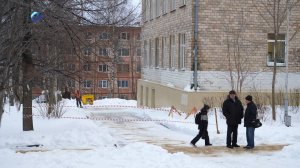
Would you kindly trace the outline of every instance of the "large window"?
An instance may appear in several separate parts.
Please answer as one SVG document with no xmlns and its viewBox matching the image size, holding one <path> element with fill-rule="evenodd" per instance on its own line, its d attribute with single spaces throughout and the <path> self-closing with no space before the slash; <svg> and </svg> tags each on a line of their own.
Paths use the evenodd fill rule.
<svg viewBox="0 0 300 168">
<path fill-rule="evenodd" d="M 170 0 L 170 10 L 172 11 L 176 9 L 176 0 Z"/>
<path fill-rule="evenodd" d="M 167 13 L 168 9 L 168 2 L 170 1 L 164 0 L 163 0 L 162 9 L 162 13 L 165 14 Z"/>
<path fill-rule="evenodd" d="M 147 67 L 148 65 L 148 44 L 146 39 L 144 42 L 144 58 L 143 56 L 144 60 L 143 59 L 144 62 L 144 67 Z"/>
<path fill-rule="evenodd" d="M 99 83 L 99 87 L 102 88 L 107 88 L 108 86 L 108 81 L 106 80 L 100 80 Z"/>
<path fill-rule="evenodd" d="M 166 61 L 168 54 L 167 56 L 168 43 L 167 42 L 168 38 L 167 37 L 163 37 L 162 40 L 162 51 L 161 66 L 164 67 L 165 67 Z"/>
<path fill-rule="evenodd" d="M 179 61 L 178 59 L 179 63 L 179 67 L 180 69 L 184 69 L 185 67 L 185 55 L 186 43 L 186 39 L 185 34 L 180 34 L 179 37 L 180 48 L 178 49 L 180 50 L 179 53 Z"/>
<path fill-rule="evenodd" d="M 127 88 L 128 86 L 128 81 L 126 80 L 119 80 L 118 83 L 118 87 L 123 88 Z"/>
<path fill-rule="evenodd" d="M 170 53 L 169 64 L 169 68 L 175 68 L 175 58 L 176 50 L 175 39 L 175 35 L 171 35 L 170 38 Z"/>
<path fill-rule="evenodd" d="M 275 34 L 273 33 L 269 33 L 268 36 L 268 52 L 267 65 L 270 66 L 274 66 L 274 61 L 276 57 L 276 65 L 279 66 L 285 66 L 285 34 L 278 34 L 277 39 L 277 46 L 275 46 Z"/>
<path fill-rule="evenodd" d="M 110 39 L 110 34 L 106 32 L 102 32 L 99 36 L 99 39 L 102 40 L 106 40 Z"/>
<path fill-rule="evenodd" d="M 161 0 L 156 0 L 156 17 L 159 17 L 160 16 L 161 8 Z"/>
<path fill-rule="evenodd" d="M 88 88 L 92 87 L 92 81 L 90 80 L 84 80 L 83 82 L 83 86 L 84 88 Z"/>
<path fill-rule="evenodd" d="M 117 67 L 117 71 L 120 72 L 129 72 L 129 64 L 118 64 Z"/>
<path fill-rule="evenodd" d="M 84 65 L 83 66 L 83 70 L 86 71 L 91 71 L 91 65 L 90 64 L 86 64 Z"/>
<path fill-rule="evenodd" d="M 121 56 L 129 56 L 129 49 L 125 48 L 120 49 L 118 51 L 118 55 Z"/>
<path fill-rule="evenodd" d="M 87 56 L 92 54 L 92 48 L 88 47 L 86 48 L 84 48 L 84 55 L 86 55 Z"/>
<path fill-rule="evenodd" d="M 122 32 L 121 34 L 120 32 L 119 39 L 128 40 L 130 39 L 130 33 L 126 32 Z"/>
<path fill-rule="evenodd" d="M 159 65 L 159 38 L 156 38 L 155 41 L 155 67 L 158 67 Z"/>
<path fill-rule="evenodd" d="M 102 64 L 100 65 L 99 66 L 99 72 L 107 72 L 108 70 L 108 66 L 106 64 Z"/>
<path fill-rule="evenodd" d="M 108 56 L 108 50 L 105 48 L 99 48 L 99 55 L 102 56 Z"/>
</svg>

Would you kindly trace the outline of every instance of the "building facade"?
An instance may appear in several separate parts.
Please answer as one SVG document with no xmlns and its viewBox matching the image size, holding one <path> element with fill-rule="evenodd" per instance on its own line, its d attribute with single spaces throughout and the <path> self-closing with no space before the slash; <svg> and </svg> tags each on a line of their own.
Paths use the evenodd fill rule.
<svg viewBox="0 0 300 168">
<path fill-rule="evenodd" d="M 296 33 L 299 29 L 300 14 L 299 5 L 292 8 L 289 20 L 289 33 L 287 33 L 287 15 L 281 14 L 282 20 L 277 39 L 278 47 L 274 48 L 275 40 L 274 28 L 272 28 L 272 18 L 267 11 L 267 7 L 255 1 L 229 0 L 142 0 L 143 21 L 142 30 L 142 77 L 138 83 L 138 106 L 160 107 L 173 105 L 184 111 L 189 111 L 192 107 L 201 105 L 206 98 L 213 95 L 225 96 L 231 88 L 243 92 L 251 92 L 256 91 L 271 92 L 274 62 L 275 55 L 277 61 L 276 90 L 283 90 L 285 86 L 286 70 L 288 64 L 289 89 L 299 89 L 300 75 L 300 36 Z M 197 83 L 199 88 L 195 91 L 192 85 Z M 287 38 L 292 39 L 287 47 Z M 283 3 L 281 10 L 285 12 Z"/>
<path fill-rule="evenodd" d="M 54 81 L 55 89 L 53 90 L 60 90 L 63 92 L 67 89 L 73 95 L 76 90 L 80 90 L 81 94 L 93 94 L 95 99 L 111 98 L 136 99 L 137 87 L 137 81 L 141 75 L 141 28 L 138 26 L 125 27 L 107 26 L 80 26 L 72 29 L 74 35 L 70 41 L 70 37 L 59 37 L 59 39 L 51 43 L 45 40 L 39 48 L 34 50 L 40 52 L 35 55 L 41 55 L 48 56 L 51 64 L 57 64 L 56 70 L 57 74 L 44 74 L 35 81 L 35 85 L 38 86 L 44 90 L 48 90 L 51 86 L 51 81 Z M 58 60 L 51 60 L 51 55 L 57 55 Z"/>
</svg>

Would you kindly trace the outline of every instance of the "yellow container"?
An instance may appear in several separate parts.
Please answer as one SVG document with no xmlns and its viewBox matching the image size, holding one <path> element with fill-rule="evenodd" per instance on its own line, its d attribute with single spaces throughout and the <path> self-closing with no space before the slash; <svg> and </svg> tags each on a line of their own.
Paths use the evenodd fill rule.
<svg viewBox="0 0 300 168">
<path fill-rule="evenodd" d="M 82 96 L 82 101 L 83 105 L 84 105 L 88 104 L 93 105 L 94 97 L 95 96 L 91 94 L 87 94 Z"/>
</svg>

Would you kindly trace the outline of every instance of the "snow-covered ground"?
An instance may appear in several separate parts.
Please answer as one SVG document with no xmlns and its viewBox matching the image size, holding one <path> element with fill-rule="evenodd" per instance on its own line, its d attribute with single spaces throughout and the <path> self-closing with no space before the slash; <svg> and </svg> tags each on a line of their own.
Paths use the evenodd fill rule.
<svg viewBox="0 0 300 168">
<path fill-rule="evenodd" d="M 282 122 L 282 111 L 278 110 L 278 121 L 274 122 L 269 119 L 263 122 L 263 127 L 256 129 L 255 134 L 255 142 L 257 146 L 272 145 L 287 145 L 280 151 L 258 151 L 254 152 L 248 151 L 241 152 L 237 151 L 228 152 L 225 150 L 215 155 L 206 155 L 202 153 L 193 154 L 182 152 L 172 153 L 160 146 L 167 143 L 178 145 L 190 149 L 189 141 L 197 134 L 197 127 L 194 123 L 194 117 L 187 118 L 174 114 L 173 118 L 168 117 L 168 110 L 160 110 L 123 107 L 122 108 L 116 106 L 131 106 L 136 107 L 136 101 L 129 101 L 117 99 L 96 100 L 93 106 L 86 106 L 82 108 L 74 107 L 76 100 L 64 100 L 66 113 L 62 119 L 45 119 L 39 116 L 39 112 L 34 108 L 34 131 L 22 132 L 22 112 L 17 111 L 15 107 L 5 107 L 0 130 L 0 168 L 7 168 L 80 168 L 100 167 L 109 168 L 165 168 L 170 167 L 174 168 L 205 167 L 273 167 L 298 167 L 300 156 L 300 113 L 289 113 L 292 117 L 292 127 L 286 127 Z M 209 117 L 209 135 L 213 146 L 225 146 L 226 130 L 226 123 L 222 116 L 218 113 L 220 135 L 216 133 L 216 128 L 214 111 L 211 111 Z M 246 145 L 245 129 L 242 124 L 239 129 L 238 143 L 242 146 Z M 44 146 L 29 148 L 23 146 L 41 143 Z M 197 142 L 198 148 L 210 148 L 204 146 L 204 140 Z M 16 151 L 27 151 L 36 149 L 40 152 L 33 152 L 21 153 Z"/>
</svg>

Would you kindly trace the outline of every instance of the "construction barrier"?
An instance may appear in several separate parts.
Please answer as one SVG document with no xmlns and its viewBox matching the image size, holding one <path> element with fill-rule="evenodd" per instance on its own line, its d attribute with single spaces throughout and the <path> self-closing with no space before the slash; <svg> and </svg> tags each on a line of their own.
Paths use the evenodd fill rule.
<svg viewBox="0 0 300 168">
<path fill-rule="evenodd" d="M 94 95 L 90 94 L 87 94 L 82 96 L 82 101 L 83 105 L 88 105 L 86 104 L 93 105 L 94 99 Z"/>
</svg>

